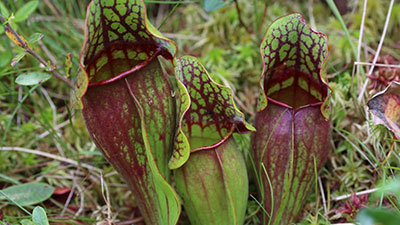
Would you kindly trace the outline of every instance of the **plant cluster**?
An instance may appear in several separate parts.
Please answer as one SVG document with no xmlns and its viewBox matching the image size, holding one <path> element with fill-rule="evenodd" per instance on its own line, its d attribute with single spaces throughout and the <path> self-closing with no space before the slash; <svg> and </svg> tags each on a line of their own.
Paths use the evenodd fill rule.
<svg viewBox="0 0 400 225">
<path fill-rule="evenodd" d="M 358 81 L 364 76 L 372 81 L 364 90 L 346 71 L 334 71 L 335 66 L 345 66 L 355 52 L 350 35 L 342 22 L 346 36 L 332 35 L 336 45 L 328 44 L 326 36 L 311 29 L 300 14 L 294 13 L 277 19 L 267 26 L 265 14 L 271 12 L 280 16 L 288 13 L 275 5 L 265 6 L 263 14 L 248 9 L 265 5 L 255 1 L 253 6 L 235 1 L 204 1 L 204 8 L 209 11 L 216 10 L 227 17 L 213 14 L 205 24 L 202 20 L 205 16 L 190 4 L 179 11 L 189 19 L 184 22 L 173 16 L 167 29 L 182 30 L 183 36 L 171 34 L 162 35 L 147 19 L 144 2 L 123 0 L 103 1 L 95 0 L 88 6 L 84 37 L 78 33 L 78 39 L 85 42 L 79 58 L 63 51 L 65 58 L 64 71 L 57 70 L 51 54 L 46 50 L 49 61 L 35 52 L 44 47 L 41 34 L 35 34 L 26 39 L 14 30 L 21 21 L 25 21 L 38 5 L 38 1 L 30 1 L 13 16 L 1 2 L 0 9 L 5 30 L 1 30 L 19 47 L 15 57 L 3 53 L 0 62 L 14 66 L 27 61 L 27 54 L 34 56 L 49 73 L 30 72 L 11 79 L 10 91 L 17 85 L 33 85 L 31 89 L 20 86 L 20 92 L 26 91 L 26 95 L 19 97 L 14 113 L 2 113 L 0 128 L 4 131 L 2 142 L 12 146 L 36 146 L 58 152 L 61 156 L 19 147 L 1 147 L 1 151 L 16 151 L 31 154 L 9 155 L 10 161 L 1 165 L 6 171 L 22 158 L 24 164 L 34 167 L 38 162 L 36 155 L 52 158 L 79 168 L 69 175 L 61 171 L 56 176 L 89 176 L 90 182 L 101 181 L 101 191 L 108 210 L 98 208 L 94 214 L 107 214 L 108 218 L 104 223 L 112 222 L 109 204 L 108 189 L 103 183 L 103 175 L 95 179 L 98 169 L 89 164 L 78 162 L 96 154 L 97 163 L 105 163 L 94 151 L 95 146 L 84 141 L 89 135 L 83 132 L 85 124 L 93 140 L 104 156 L 123 177 L 132 193 L 135 204 L 118 198 L 125 211 L 132 211 L 132 205 L 137 205 L 146 224 L 185 224 L 187 219 L 193 224 L 289 224 L 305 217 L 301 214 L 304 205 L 308 214 L 304 223 L 318 224 L 330 221 L 344 222 L 354 220 L 359 210 L 374 198 L 352 196 L 349 202 L 336 204 L 332 199 L 349 190 L 360 191 L 375 184 L 376 179 L 397 168 L 398 145 L 391 133 L 379 126 L 374 127 L 374 135 L 370 135 L 372 123 L 365 121 L 363 113 L 367 113 L 375 124 L 382 124 L 394 133 L 396 139 L 399 135 L 399 87 L 396 67 L 380 67 L 368 76 L 361 70 L 356 73 Z M 60 194 L 70 193 L 63 214 L 76 189 L 82 191 L 82 184 L 77 184 L 75 178 L 72 189 L 54 189 L 42 184 L 33 189 L 33 183 L 22 187 L 19 181 L 1 174 L 3 178 L 16 185 L 0 192 L 4 197 L 27 212 L 35 223 L 49 223 L 43 209 L 36 207 L 32 215 L 23 208 Z M 73 105 L 82 111 L 85 123 L 77 116 L 71 117 L 75 110 L 66 105 L 65 114 L 57 113 L 49 95 L 58 84 L 49 82 L 46 90 L 40 86 L 52 75 L 70 86 L 69 76 L 75 77 L 73 70 L 77 66 L 81 67 L 76 78 Z M 372 209 L 361 211 L 358 218 L 362 223 L 373 220 L 383 223 L 382 214 L 396 220 L 398 215 L 382 209 Z M 51 163 L 40 173 L 46 181 L 56 186 L 70 186 L 69 182 L 59 183 L 54 172 L 62 163 Z M 76 158 L 69 144 L 64 141 L 55 125 L 66 117 L 70 118 L 64 125 L 71 124 L 64 136 L 78 142 L 74 146 L 82 157 Z M 378 205 L 396 207 L 396 200 L 390 192 L 397 194 L 395 181 L 386 191 L 382 191 Z M 39 136 L 56 140 L 55 146 L 36 145 L 37 139 L 29 135 L 42 127 L 50 128 Z M 370 114 L 356 103 L 355 89 L 363 94 L 365 90 L 371 95 L 377 93 L 367 104 Z M 51 107 L 44 107 L 35 114 L 22 115 L 21 111 L 31 111 L 22 104 L 27 99 L 36 103 L 35 109 L 44 106 L 38 100 L 47 99 Z M 396 52 L 388 50 L 384 58 L 375 60 L 378 64 L 395 64 L 399 59 Z M 46 194 L 33 200 L 18 197 L 18 192 L 29 190 Z M 344 59 L 338 62 L 327 59 L 328 46 L 332 53 L 330 57 L 342 54 Z M 257 42 L 262 39 L 260 49 L 264 69 L 258 64 Z M 235 103 L 249 116 L 255 127 L 247 123 Z M 23 130 L 12 126 L 15 114 Z M 245 31 L 241 36 L 230 35 L 236 28 Z M 199 56 L 200 60 L 192 56 L 176 57 L 181 52 Z M 331 78 L 332 95 L 324 77 Z M 389 24 L 389 37 L 398 24 Z M 370 25 L 365 24 L 367 34 L 373 34 Z M 194 45 L 188 47 L 188 40 L 199 41 Z M 317 3 L 313 9 L 317 14 L 321 9 Z M 162 11 L 167 7 L 159 7 L 149 12 Z M 328 206 L 325 199 L 324 185 L 328 193 Z M 165 21 L 156 18 L 156 24 L 163 25 Z M 335 14 L 333 1 L 327 1 Z M 182 38 L 177 44 L 169 39 Z M 39 125 L 28 118 L 38 118 Z M 263 39 L 263 29 L 256 28 L 268 27 Z M 311 16 L 311 26 L 315 28 L 315 21 Z M 263 69 L 259 80 L 252 75 L 259 74 Z M 190 35 L 201 31 L 200 37 Z M 209 75 L 205 66 L 215 73 Z M 329 163 L 325 170 L 323 166 L 329 158 Z M 247 26 L 252 19 L 256 25 Z M 326 77 L 324 67 L 331 73 Z M 82 213 L 80 206 L 75 215 Z M 237 10 L 229 10 L 229 4 Z M 88 169 L 83 174 L 80 168 Z M 35 97 L 39 89 L 42 94 Z M 236 90 L 236 97 L 230 88 Z M 308 195 L 314 189 L 314 195 Z"/>
</svg>

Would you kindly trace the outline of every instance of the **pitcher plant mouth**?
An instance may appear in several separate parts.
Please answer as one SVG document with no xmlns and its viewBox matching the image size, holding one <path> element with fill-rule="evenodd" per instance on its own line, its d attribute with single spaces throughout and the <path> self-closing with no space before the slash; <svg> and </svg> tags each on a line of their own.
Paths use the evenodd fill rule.
<svg viewBox="0 0 400 225">
<path fill-rule="evenodd" d="M 161 49 L 156 47 L 154 52 L 154 50 L 149 51 L 151 55 L 147 56 L 144 55 L 138 59 L 133 58 L 138 48 L 125 48 L 119 49 L 117 45 L 115 49 L 113 45 L 113 51 L 115 51 L 114 55 L 112 51 L 109 51 L 102 52 L 91 61 L 95 62 L 89 62 L 87 70 L 89 71 L 89 87 L 103 85 L 114 82 L 138 71 L 149 64 L 154 59 L 161 54 Z M 113 55 L 113 59 L 102 65 L 102 59 L 104 54 Z M 112 76 L 108 77 L 107 78 L 107 74 L 117 74 Z M 143 61 L 142 57 L 149 57 Z M 105 77 L 100 76 L 105 74 Z M 115 67 L 116 63 L 119 65 Z M 154 49 L 154 46 L 151 48 Z M 97 66 L 100 65 L 100 68 Z"/>
<path fill-rule="evenodd" d="M 299 110 L 305 107 L 312 106 L 321 105 L 326 97 L 327 97 L 328 89 L 326 85 L 322 85 L 313 79 L 309 75 L 294 67 L 287 67 L 285 62 L 283 64 L 274 69 L 272 73 L 266 76 L 263 86 L 267 96 L 268 101 L 270 101 L 282 106 L 290 109 Z"/>
<path fill-rule="evenodd" d="M 276 19 L 268 29 L 261 43 L 260 48 L 264 67 L 259 82 L 261 90 L 258 101 L 257 112 L 263 111 L 267 106 L 268 100 L 282 106 L 296 110 L 309 106 L 320 105 L 320 110 L 325 119 L 329 118 L 327 100 L 331 89 L 323 78 L 322 73 L 323 65 L 327 58 L 327 51 L 323 49 L 327 44 L 327 37 L 324 33 L 317 32 L 311 29 L 300 13 L 293 13 Z"/>
<path fill-rule="evenodd" d="M 142 69 L 159 56 L 161 56 L 168 60 L 173 61 L 176 55 L 177 47 L 175 43 L 165 37 L 148 21 L 145 6 L 143 0 L 137 0 L 129 3 L 122 1 L 114 2 L 112 6 L 107 3 L 101 3 L 97 1 L 91 1 L 87 8 L 87 15 L 84 26 L 90 29 L 85 29 L 85 38 L 83 46 L 80 53 L 79 62 L 81 70 L 77 77 L 75 92 L 74 107 L 79 109 L 83 109 L 82 98 L 86 92 L 88 87 L 103 85 L 108 84 L 123 78 Z"/>
</svg>

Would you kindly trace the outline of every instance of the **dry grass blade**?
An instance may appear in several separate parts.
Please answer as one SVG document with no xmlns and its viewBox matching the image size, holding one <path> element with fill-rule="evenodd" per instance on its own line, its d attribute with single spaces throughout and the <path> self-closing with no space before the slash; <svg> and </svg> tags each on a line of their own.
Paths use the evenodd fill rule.
<svg viewBox="0 0 400 225">
<path fill-rule="evenodd" d="M 85 163 L 81 163 L 71 159 L 66 158 L 52 154 L 36 150 L 29 149 L 25 148 L 17 147 L 0 147 L 0 151 L 16 151 L 28 153 L 37 155 L 63 162 L 71 164 L 75 166 L 81 166 L 89 170 L 90 171 L 94 171 L 98 173 L 102 172 L 101 171 L 101 169 L 95 167 Z"/>
<path fill-rule="evenodd" d="M 390 5 L 388 10 L 386 19 L 383 31 L 381 37 L 376 53 L 369 71 L 368 74 L 372 74 L 373 71 L 381 50 L 385 37 L 389 23 L 392 10 L 394 2 L 394 0 L 391 0 Z M 367 78 L 358 97 L 358 103 L 361 103 L 362 100 L 368 84 L 370 79 L 368 78 Z"/>
</svg>

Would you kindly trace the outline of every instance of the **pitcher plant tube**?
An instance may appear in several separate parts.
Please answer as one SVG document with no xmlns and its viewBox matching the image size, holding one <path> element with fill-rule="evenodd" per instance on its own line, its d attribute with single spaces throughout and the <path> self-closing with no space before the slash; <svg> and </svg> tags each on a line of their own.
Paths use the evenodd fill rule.
<svg viewBox="0 0 400 225">
<path fill-rule="evenodd" d="M 174 171 L 177 191 L 180 195 L 191 224 L 196 225 L 240 225 L 244 223 L 244 218 L 247 205 L 248 191 L 248 179 L 245 161 L 232 136 L 232 132 L 245 132 L 254 131 L 253 127 L 244 121 L 244 115 L 235 107 L 232 92 L 229 88 L 215 83 L 209 76 L 202 64 L 195 57 L 185 56 L 177 60 L 176 71 L 177 78 L 181 81 L 190 97 L 190 102 L 186 108 L 181 124 L 182 133 L 187 140 L 190 147 L 190 155 L 187 162 Z"/>
<path fill-rule="evenodd" d="M 322 33 L 316 32 L 311 29 L 300 14 L 295 13 L 277 19 L 269 27 L 259 49 L 265 66 L 259 82 L 261 90 L 259 96 L 255 121 L 256 131 L 252 138 L 252 154 L 255 162 L 258 181 L 263 205 L 268 214 L 263 215 L 264 224 L 280 224 L 284 225 L 293 223 L 305 202 L 307 195 L 312 188 L 316 176 L 315 168 L 319 171 L 326 161 L 331 149 L 329 111 L 326 101 L 329 93 L 329 88 L 322 77 L 322 68 L 327 55 L 327 37 Z"/>
<path fill-rule="evenodd" d="M 171 172 L 168 167 L 168 162 L 172 152 L 176 123 L 176 102 L 171 85 L 163 71 L 157 57 L 161 56 L 172 61 L 176 53 L 176 44 L 162 36 L 147 20 L 144 2 L 140 0 L 95 0 L 88 6 L 85 31 L 85 42 L 80 57 L 81 71 L 78 75 L 76 87 L 76 105 L 81 108 L 87 128 L 92 138 L 105 157 L 122 176 L 126 181 L 130 189 L 144 219 L 147 224 L 173 225 L 177 223 L 180 212 L 180 203 L 174 190 L 169 183 Z"/>
</svg>

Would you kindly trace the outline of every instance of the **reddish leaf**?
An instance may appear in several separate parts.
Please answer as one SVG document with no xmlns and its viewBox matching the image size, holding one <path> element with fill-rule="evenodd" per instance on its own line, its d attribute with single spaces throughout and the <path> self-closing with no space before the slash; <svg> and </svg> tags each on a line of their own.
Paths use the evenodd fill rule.
<svg viewBox="0 0 400 225">
<path fill-rule="evenodd" d="M 191 152 L 207 149 L 213 149 L 229 138 L 233 132 L 243 132 L 254 131 L 254 128 L 245 121 L 244 116 L 235 106 L 231 89 L 216 83 L 211 79 L 203 66 L 195 57 L 188 56 L 184 56 L 177 60 L 176 73 L 177 77 L 181 84 L 180 93 L 181 101 L 181 114 L 180 129 L 175 141 L 174 155 L 170 163 L 170 168 L 174 169 L 179 167 L 186 161 L 189 156 L 189 147 Z"/>
<path fill-rule="evenodd" d="M 368 101 L 369 110 L 373 116 L 374 124 L 382 124 L 392 131 L 397 139 L 400 139 L 400 82 L 391 82 L 389 86 L 383 91 L 375 95 L 372 99 Z"/>
<path fill-rule="evenodd" d="M 85 33 L 85 42 L 81 55 L 81 65 L 82 71 L 78 76 L 76 88 L 76 105 L 81 107 L 88 130 L 97 146 L 108 160 L 127 182 L 147 224 L 175 225 L 180 213 L 180 205 L 177 195 L 167 181 L 170 177 L 168 162 L 172 150 L 173 138 L 175 134 L 175 99 L 171 96 L 172 88 L 164 74 L 157 56 L 161 55 L 168 59 L 173 59 L 176 51 L 175 44 L 161 35 L 147 20 L 143 1 L 137 0 L 94 0 L 88 8 Z"/>
<path fill-rule="evenodd" d="M 261 198 L 268 215 L 264 215 L 264 224 L 289 224 L 293 223 L 305 202 L 308 193 L 312 189 L 316 174 L 314 169 L 320 170 L 324 164 L 330 151 L 330 123 L 327 119 L 329 113 L 326 102 L 329 88 L 321 77 L 321 70 L 327 55 L 326 36 L 310 29 L 301 15 L 295 13 L 280 18 L 273 22 L 268 29 L 260 48 L 264 63 L 264 69 L 260 79 L 260 85 L 261 89 L 255 121 L 256 132 L 252 139 L 253 155 L 256 166 Z"/>
<path fill-rule="evenodd" d="M 55 188 L 53 195 L 62 195 L 70 192 L 71 190 L 71 188 Z"/>
</svg>

